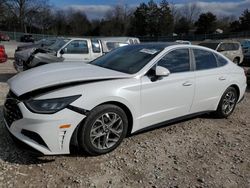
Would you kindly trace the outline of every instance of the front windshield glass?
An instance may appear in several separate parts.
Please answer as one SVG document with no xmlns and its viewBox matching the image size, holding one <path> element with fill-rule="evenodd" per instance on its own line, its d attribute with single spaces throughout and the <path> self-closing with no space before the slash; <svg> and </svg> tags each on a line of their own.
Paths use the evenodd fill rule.
<svg viewBox="0 0 250 188">
<path fill-rule="evenodd" d="M 201 43 L 198 45 L 205 47 L 215 50 L 216 50 L 217 46 L 218 48 L 219 43 Z"/>
<path fill-rule="evenodd" d="M 114 70 L 125 73 L 132 74 L 136 73 L 142 69 L 146 64 L 162 51 L 166 46 L 167 45 L 159 45 L 147 44 L 143 45 L 131 45 L 119 48 L 118 48 L 99 58 L 89 63 L 95 65 L 109 69 Z"/>
<path fill-rule="evenodd" d="M 57 40 L 55 43 L 48 47 L 48 49 L 53 51 L 57 51 L 63 47 L 69 40 L 65 39 L 59 39 L 61 40 Z"/>
</svg>

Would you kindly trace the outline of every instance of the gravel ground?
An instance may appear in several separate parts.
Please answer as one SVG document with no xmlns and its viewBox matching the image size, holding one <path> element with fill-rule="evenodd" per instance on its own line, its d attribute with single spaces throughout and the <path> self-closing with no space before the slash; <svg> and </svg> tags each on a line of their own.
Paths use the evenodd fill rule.
<svg viewBox="0 0 250 188">
<path fill-rule="evenodd" d="M 250 88 L 248 88 L 245 99 L 238 105 L 233 115 L 226 119 L 215 119 L 210 116 L 206 115 L 169 125 L 163 127 L 126 138 L 120 147 L 113 152 L 102 156 L 94 157 L 87 157 L 78 155 L 35 157 L 26 152 L 21 150 L 16 147 L 4 128 L 2 113 L 0 113 L 0 187 L 213 187 L 238 188 L 250 187 Z M 5 64 L 0 65 L 0 110 L 2 110 L 3 101 L 8 89 L 6 83 L 7 79 L 15 74 L 10 61 Z"/>
</svg>

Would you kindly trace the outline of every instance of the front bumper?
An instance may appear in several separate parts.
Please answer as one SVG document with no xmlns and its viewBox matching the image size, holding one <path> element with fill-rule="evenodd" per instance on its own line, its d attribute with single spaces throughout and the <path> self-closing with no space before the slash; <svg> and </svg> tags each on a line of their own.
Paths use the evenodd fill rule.
<svg viewBox="0 0 250 188">
<path fill-rule="evenodd" d="M 7 119 L 8 119 L 6 112 L 4 112 L 4 119 L 6 127 L 11 134 L 16 138 L 25 144 L 38 151 L 45 155 L 49 155 L 70 154 L 70 144 L 71 138 L 78 124 L 86 117 L 82 114 L 78 113 L 66 108 L 61 111 L 51 115 L 47 114 L 37 114 L 30 112 L 22 102 L 17 105 L 22 114 L 22 119 L 16 120 L 12 123 L 8 123 Z M 70 128 L 60 129 L 60 125 L 71 124 Z M 6 111 L 5 106 L 3 111 Z"/>
</svg>

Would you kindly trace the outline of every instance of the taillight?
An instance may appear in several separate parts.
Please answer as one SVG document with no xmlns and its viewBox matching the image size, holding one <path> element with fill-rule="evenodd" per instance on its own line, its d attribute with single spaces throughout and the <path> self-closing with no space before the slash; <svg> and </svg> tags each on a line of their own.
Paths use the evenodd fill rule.
<svg viewBox="0 0 250 188">
<path fill-rule="evenodd" d="M 0 50 L 1 52 L 5 52 L 5 49 L 3 45 L 0 45 Z"/>
</svg>

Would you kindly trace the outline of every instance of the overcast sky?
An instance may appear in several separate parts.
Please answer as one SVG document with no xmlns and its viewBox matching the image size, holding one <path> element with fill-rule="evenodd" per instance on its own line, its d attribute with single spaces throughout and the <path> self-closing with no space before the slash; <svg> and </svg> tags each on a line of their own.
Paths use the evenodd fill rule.
<svg viewBox="0 0 250 188">
<path fill-rule="evenodd" d="M 102 18 L 107 10 L 108 10 L 113 6 L 119 4 L 126 4 L 129 6 L 134 7 L 138 5 L 143 2 L 147 2 L 149 1 L 137 0 L 82 0 L 50 0 L 54 6 L 61 8 L 72 8 L 85 11 L 85 12 L 90 19 L 95 19 Z M 245 8 L 250 8 L 250 0 L 216 0 L 218 1 L 212 0 L 205 0 L 201 1 L 193 0 L 169 0 L 168 2 L 176 5 L 177 6 L 183 6 L 183 4 L 195 2 L 201 7 L 201 10 L 205 12 L 210 11 L 216 14 L 217 15 L 232 15 L 239 16 Z M 162 0 L 155 0 L 155 2 L 159 2 Z"/>
</svg>

